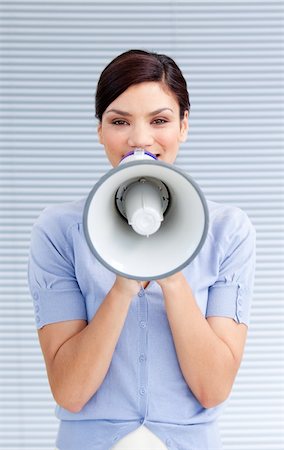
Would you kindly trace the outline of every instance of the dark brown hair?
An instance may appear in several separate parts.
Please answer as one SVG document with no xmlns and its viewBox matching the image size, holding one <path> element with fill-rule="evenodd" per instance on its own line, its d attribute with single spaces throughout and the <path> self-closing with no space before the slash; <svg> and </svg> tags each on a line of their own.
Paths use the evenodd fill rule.
<svg viewBox="0 0 284 450">
<path fill-rule="evenodd" d="M 135 84 L 150 81 L 162 82 L 175 96 L 179 104 L 180 110 L 180 117 L 182 120 L 185 111 L 190 109 L 189 96 L 186 81 L 180 69 L 172 58 L 165 55 L 141 50 L 130 50 L 119 55 L 108 64 L 102 72 L 98 82 L 95 102 L 96 112 L 96 116 L 101 122 L 103 113 L 112 102 L 128 88 Z"/>
</svg>

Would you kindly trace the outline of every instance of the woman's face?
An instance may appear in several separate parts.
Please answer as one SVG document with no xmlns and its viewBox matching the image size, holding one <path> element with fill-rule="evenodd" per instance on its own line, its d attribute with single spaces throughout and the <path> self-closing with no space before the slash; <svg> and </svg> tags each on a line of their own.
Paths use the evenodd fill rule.
<svg viewBox="0 0 284 450">
<path fill-rule="evenodd" d="M 188 128 L 188 111 L 186 111 L 182 120 L 180 120 L 180 114 L 179 105 L 175 97 L 170 91 L 166 90 L 163 84 L 159 82 L 144 82 L 130 87 L 112 102 L 107 108 L 102 117 L 102 120 L 98 127 L 98 131 L 100 143 L 104 145 L 107 156 L 110 162 L 114 167 L 118 165 L 124 155 L 136 148 L 142 148 L 154 154 L 161 160 L 171 164 L 175 161 L 180 143 L 186 139 Z"/>
</svg>

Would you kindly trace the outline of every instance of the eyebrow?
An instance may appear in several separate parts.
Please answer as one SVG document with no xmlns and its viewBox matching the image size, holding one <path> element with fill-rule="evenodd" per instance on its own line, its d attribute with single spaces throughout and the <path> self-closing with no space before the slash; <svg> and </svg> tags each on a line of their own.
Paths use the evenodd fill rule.
<svg viewBox="0 0 284 450">
<path fill-rule="evenodd" d="M 117 109 L 111 109 L 105 112 L 108 114 L 109 113 L 114 113 L 118 114 L 122 116 L 128 117 L 132 115 L 128 112 Z M 153 116 L 160 113 L 165 111 L 167 110 L 173 112 L 171 113 L 175 112 L 170 108 L 166 107 L 164 108 L 160 108 L 156 110 L 151 112 L 147 115 L 152 116 Z"/>
</svg>

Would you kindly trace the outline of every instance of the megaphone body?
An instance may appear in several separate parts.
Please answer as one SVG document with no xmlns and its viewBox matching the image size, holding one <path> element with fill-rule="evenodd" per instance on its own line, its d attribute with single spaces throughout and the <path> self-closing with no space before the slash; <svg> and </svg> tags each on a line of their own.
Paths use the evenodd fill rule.
<svg viewBox="0 0 284 450">
<path fill-rule="evenodd" d="M 110 170 L 98 181 L 89 194 L 84 208 L 83 219 L 83 228 L 88 245 L 95 257 L 106 267 L 113 272 L 125 277 L 138 280 L 149 280 L 165 278 L 180 270 L 192 261 L 201 249 L 205 241 L 208 229 L 208 210 L 205 198 L 197 183 L 185 172 L 174 166 L 159 160 L 152 154 L 141 149 L 137 149 L 126 156 L 116 168 Z"/>
</svg>

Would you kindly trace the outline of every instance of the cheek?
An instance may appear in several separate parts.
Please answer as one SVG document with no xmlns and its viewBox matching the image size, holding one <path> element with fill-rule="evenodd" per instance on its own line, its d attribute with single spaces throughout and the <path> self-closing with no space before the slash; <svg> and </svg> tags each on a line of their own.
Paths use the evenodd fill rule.
<svg viewBox="0 0 284 450">
<path fill-rule="evenodd" d="M 170 128 L 162 130 L 156 135 L 157 142 L 158 141 L 164 145 L 171 145 L 179 143 L 179 139 L 180 135 L 179 130 L 178 130 L 175 128 Z"/>
<path fill-rule="evenodd" d="M 103 144 L 105 151 L 106 154 L 112 166 L 114 167 L 118 165 L 121 159 L 123 154 L 123 150 L 125 147 L 124 140 L 121 136 L 121 133 L 114 132 L 112 129 L 108 129 L 107 132 L 104 133 L 103 138 Z"/>
<path fill-rule="evenodd" d="M 119 151 L 117 152 L 121 151 L 122 147 L 124 148 L 127 142 L 127 138 L 128 134 L 127 135 L 127 130 L 121 129 L 122 130 L 113 131 L 108 134 L 106 142 L 107 142 L 108 146 L 109 147 L 113 149 Z"/>
</svg>

